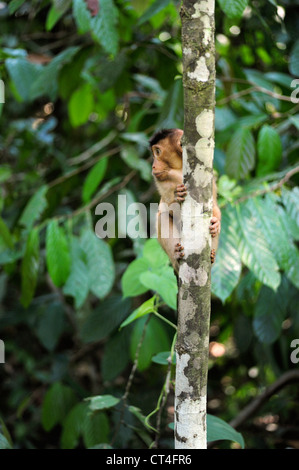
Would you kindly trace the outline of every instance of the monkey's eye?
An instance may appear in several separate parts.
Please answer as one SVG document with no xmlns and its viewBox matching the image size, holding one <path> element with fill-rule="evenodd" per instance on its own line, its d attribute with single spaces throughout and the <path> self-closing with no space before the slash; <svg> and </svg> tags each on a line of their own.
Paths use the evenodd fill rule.
<svg viewBox="0 0 299 470">
<path fill-rule="evenodd" d="M 154 155 L 157 157 L 159 157 L 161 153 L 161 149 L 159 147 L 155 147 L 154 150 Z"/>
</svg>

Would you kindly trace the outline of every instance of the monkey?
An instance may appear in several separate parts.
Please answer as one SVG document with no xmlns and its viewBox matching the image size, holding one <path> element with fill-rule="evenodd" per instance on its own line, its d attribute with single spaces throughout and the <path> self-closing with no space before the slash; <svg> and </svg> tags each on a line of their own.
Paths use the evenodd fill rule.
<svg viewBox="0 0 299 470">
<path fill-rule="evenodd" d="M 173 266 L 176 275 L 178 275 L 179 267 L 179 260 L 184 257 L 184 248 L 181 243 L 179 235 L 180 231 L 180 218 L 174 217 L 170 209 L 164 211 L 165 203 L 167 208 L 174 202 L 183 203 L 187 194 L 187 188 L 183 182 L 182 155 L 182 150 L 181 139 L 184 132 L 180 129 L 161 129 L 150 138 L 149 143 L 153 158 L 152 167 L 152 174 L 158 191 L 161 197 L 157 217 L 157 234 L 159 243 L 167 254 Z M 213 240 L 211 254 L 211 265 L 215 262 L 216 251 L 218 246 L 218 241 L 221 228 L 221 212 L 217 202 L 217 189 L 214 177 L 213 179 L 213 212 L 211 220 L 210 231 Z M 162 229 L 165 223 L 169 223 L 169 237 L 161 237 Z M 163 218 L 167 216 L 167 220 Z"/>
</svg>

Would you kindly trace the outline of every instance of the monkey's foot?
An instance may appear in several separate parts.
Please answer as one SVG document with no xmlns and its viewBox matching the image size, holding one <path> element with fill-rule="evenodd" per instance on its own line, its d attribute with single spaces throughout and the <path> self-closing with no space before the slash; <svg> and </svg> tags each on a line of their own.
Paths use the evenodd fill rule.
<svg viewBox="0 0 299 470">
<path fill-rule="evenodd" d="M 182 259 L 184 256 L 184 247 L 180 244 L 182 243 L 177 243 L 175 246 L 175 258 L 178 259 Z"/>
<path fill-rule="evenodd" d="M 212 265 L 215 261 L 216 255 L 215 249 L 212 249 L 211 252 L 211 263 Z"/>
<path fill-rule="evenodd" d="M 220 220 L 216 217 L 215 216 L 211 218 L 210 231 L 210 233 L 213 238 L 217 236 L 220 232 L 220 225 L 221 227 Z"/>
<path fill-rule="evenodd" d="M 184 201 L 187 194 L 187 190 L 185 185 L 184 184 L 180 184 L 179 186 L 178 184 L 174 192 L 175 194 L 175 200 L 178 202 L 182 202 Z"/>
</svg>

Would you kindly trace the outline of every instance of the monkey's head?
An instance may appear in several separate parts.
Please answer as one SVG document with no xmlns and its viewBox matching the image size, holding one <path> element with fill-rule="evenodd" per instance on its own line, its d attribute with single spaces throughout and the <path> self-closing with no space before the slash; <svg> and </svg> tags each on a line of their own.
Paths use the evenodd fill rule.
<svg viewBox="0 0 299 470">
<path fill-rule="evenodd" d="M 182 170 L 182 152 L 181 139 L 183 135 L 183 131 L 179 129 L 163 129 L 156 132 L 149 141 L 150 147 L 153 155 L 152 172 L 153 176 L 159 181 L 164 181 L 171 178 L 172 171 Z"/>
</svg>

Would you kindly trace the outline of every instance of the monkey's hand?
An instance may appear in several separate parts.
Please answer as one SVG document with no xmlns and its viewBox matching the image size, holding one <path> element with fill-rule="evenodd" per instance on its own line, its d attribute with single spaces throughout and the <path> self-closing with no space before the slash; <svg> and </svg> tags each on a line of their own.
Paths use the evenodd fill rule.
<svg viewBox="0 0 299 470">
<path fill-rule="evenodd" d="M 184 256 L 184 247 L 180 244 L 182 243 L 177 243 L 175 246 L 174 251 L 175 259 L 182 259 Z"/>
<path fill-rule="evenodd" d="M 177 202 L 184 202 L 185 198 L 187 194 L 187 190 L 185 185 L 183 184 L 178 184 L 174 192 L 175 196 L 176 203 Z"/>
<path fill-rule="evenodd" d="M 216 255 L 215 249 L 212 249 L 211 252 L 211 263 L 212 265 L 215 261 Z"/>
<path fill-rule="evenodd" d="M 220 234 L 221 226 L 220 220 L 216 217 L 215 216 L 211 218 L 210 233 L 213 238 Z"/>
</svg>

